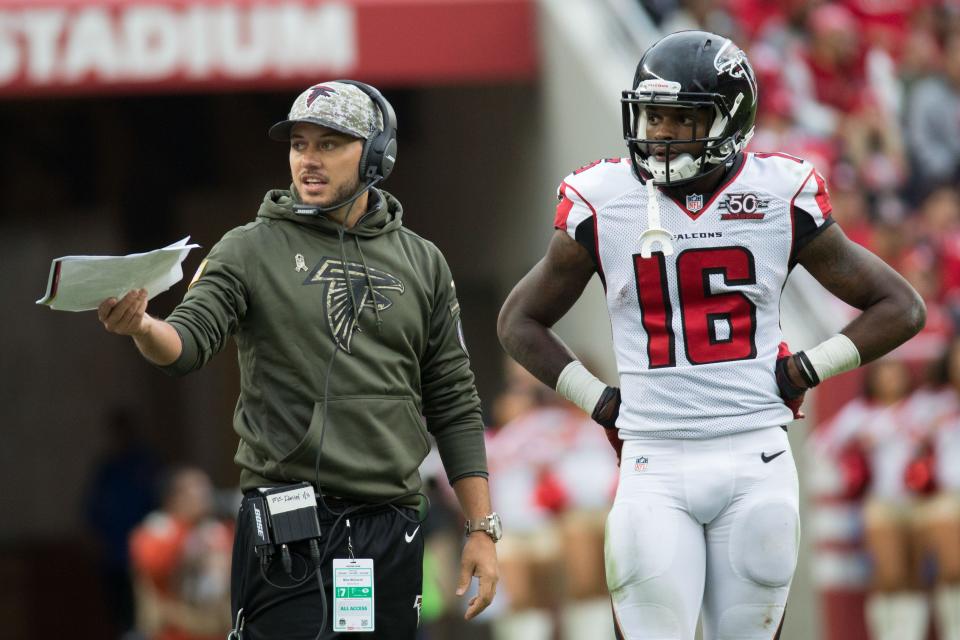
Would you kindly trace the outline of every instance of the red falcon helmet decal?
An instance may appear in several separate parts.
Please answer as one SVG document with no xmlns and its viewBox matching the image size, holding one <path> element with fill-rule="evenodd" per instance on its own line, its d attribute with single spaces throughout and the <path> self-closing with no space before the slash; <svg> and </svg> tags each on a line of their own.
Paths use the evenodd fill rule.
<svg viewBox="0 0 960 640">
<path fill-rule="evenodd" d="M 311 88 L 310 93 L 307 99 L 307 107 L 310 107 L 317 97 L 321 96 L 326 97 L 336 92 L 336 89 L 325 85 L 317 85 Z"/>
</svg>

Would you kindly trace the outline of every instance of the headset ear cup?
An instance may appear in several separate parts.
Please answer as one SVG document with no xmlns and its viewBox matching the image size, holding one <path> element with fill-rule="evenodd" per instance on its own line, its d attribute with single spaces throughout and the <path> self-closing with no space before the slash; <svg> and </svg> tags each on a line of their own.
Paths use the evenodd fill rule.
<svg viewBox="0 0 960 640">
<path fill-rule="evenodd" d="M 391 174 L 396 161 L 397 151 L 397 142 L 395 137 L 390 137 L 386 144 L 385 148 L 380 156 L 380 175 L 385 179 Z"/>
<path fill-rule="evenodd" d="M 372 147 L 372 140 L 368 139 L 364 141 L 359 164 L 359 176 L 361 181 L 366 180 L 367 178 L 367 170 L 370 165 L 370 155 Z"/>
<path fill-rule="evenodd" d="M 382 133 L 380 133 L 367 143 L 368 145 L 364 177 L 368 180 L 372 180 L 378 177 L 382 177 L 381 167 L 382 157 L 382 151 L 381 147 L 382 141 Z"/>
<path fill-rule="evenodd" d="M 377 178 L 386 179 L 392 171 L 396 158 L 396 138 L 387 131 L 382 131 L 374 138 L 366 142 L 364 148 L 360 166 L 362 179 L 372 179 Z"/>
<path fill-rule="evenodd" d="M 396 116 L 392 106 L 376 88 L 359 81 L 347 79 L 342 79 L 335 81 L 355 86 L 368 95 L 380 111 L 383 119 L 383 129 L 374 137 L 365 140 L 361 155 L 359 166 L 360 179 L 370 181 L 378 178 L 382 180 L 386 179 L 390 174 L 396 161 L 397 144 L 396 135 L 397 128 L 396 121 Z"/>
</svg>

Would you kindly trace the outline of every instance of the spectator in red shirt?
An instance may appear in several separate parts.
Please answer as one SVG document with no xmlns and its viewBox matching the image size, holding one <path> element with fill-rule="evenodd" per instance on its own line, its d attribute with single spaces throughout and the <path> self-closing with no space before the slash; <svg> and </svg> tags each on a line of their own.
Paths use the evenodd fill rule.
<svg viewBox="0 0 960 640">
<path fill-rule="evenodd" d="M 233 537 L 231 528 L 211 517 L 212 507 L 212 485 L 207 475 L 199 469 L 185 467 L 170 472 L 163 493 L 163 505 L 161 510 L 151 513 L 131 535 L 130 545 L 137 603 L 137 629 L 152 640 L 222 640 L 231 628 L 229 608 L 230 556 Z"/>
<path fill-rule="evenodd" d="M 725 0 L 727 8 L 749 40 L 755 41 L 769 37 L 772 32 L 784 31 L 804 24 L 812 4 L 807 0 Z"/>
<path fill-rule="evenodd" d="M 857 22 L 859 31 L 864 34 L 866 41 L 883 48 L 897 56 L 904 51 L 910 29 L 912 25 L 929 20 L 935 3 L 931 0 L 843 0 L 842 4 L 848 9 Z"/>
<path fill-rule="evenodd" d="M 814 79 L 815 94 L 818 101 L 846 113 L 854 112 L 858 106 L 865 82 L 861 41 L 856 30 L 857 24 L 852 14 L 840 5 L 826 4 L 814 10 L 810 15 L 808 23 L 810 42 L 805 60 Z"/>
<path fill-rule="evenodd" d="M 856 18 L 844 6 L 833 4 L 824 4 L 811 11 L 808 21 L 809 43 L 786 55 L 784 65 L 786 83 L 793 96 L 794 118 L 808 130 L 821 135 L 831 135 L 844 132 L 849 121 L 853 124 L 864 106 L 875 104 L 889 121 L 887 126 L 893 126 L 892 121 L 899 108 L 900 87 L 892 60 L 887 53 L 876 48 L 868 49 L 858 35 Z"/>
</svg>

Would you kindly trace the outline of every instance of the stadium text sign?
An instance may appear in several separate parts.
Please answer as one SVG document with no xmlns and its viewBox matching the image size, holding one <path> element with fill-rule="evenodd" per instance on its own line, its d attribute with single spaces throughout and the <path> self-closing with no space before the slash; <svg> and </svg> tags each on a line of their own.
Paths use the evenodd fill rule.
<svg viewBox="0 0 960 640">
<path fill-rule="evenodd" d="M 336 73 L 356 65 L 355 11 L 349 4 L 331 3 L 313 6 L 292 3 L 273 5 L 193 5 L 186 6 L 146 5 L 27 8 L 0 13 L 0 85 L 23 84 L 37 87 L 86 83 L 151 82 L 174 79 L 187 81 L 217 78 L 253 78 L 268 75 L 298 75 L 319 71 Z"/>
<path fill-rule="evenodd" d="M 369 2 L 362 0 L 0 0 L 0 95 L 40 95 L 46 93 L 90 93 L 117 90 L 176 90 L 294 86 L 326 76 L 350 76 L 400 82 L 532 77 L 535 69 L 532 2 L 528 0 L 395 0 L 391 2 Z"/>
</svg>

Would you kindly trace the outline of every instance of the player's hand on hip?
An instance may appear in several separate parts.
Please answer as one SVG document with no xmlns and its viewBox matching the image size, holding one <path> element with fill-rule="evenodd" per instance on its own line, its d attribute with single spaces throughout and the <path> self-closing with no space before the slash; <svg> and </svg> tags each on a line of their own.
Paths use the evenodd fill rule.
<svg viewBox="0 0 960 640">
<path fill-rule="evenodd" d="M 472 619 L 485 609 L 493 600 L 496 592 L 496 586 L 499 578 L 496 554 L 495 543 L 486 533 L 477 531 L 472 533 L 468 536 L 462 552 L 460 577 L 456 593 L 459 597 L 466 593 L 473 575 L 478 578 L 478 593 L 470 600 L 465 616 L 466 620 Z"/>
<path fill-rule="evenodd" d="M 144 335 L 149 329 L 148 325 L 150 318 L 145 314 L 148 302 L 146 289 L 137 289 L 129 292 L 121 298 L 108 298 L 101 303 L 97 310 L 98 318 L 108 332 L 120 335 L 135 336 Z"/>
<path fill-rule="evenodd" d="M 802 386 L 802 382 L 798 383 L 794 381 L 800 379 L 799 373 L 795 371 L 791 372 L 791 367 L 796 367 L 789 347 L 786 342 L 780 342 L 778 350 L 778 354 L 775 366 L 775 377 L 779 394 L 788 408 L 792 410 L 794 419 L 802 419 L 806 416 L 801 410 L 801 406 L 804 400 L 806 389 Z"/>
<path fill-rule="evenodd" d="M 621 403 L 621 397 L 620 388 L 607 386 L 597 403 L 591 416 L 592 419 L 604 427 L 606 436 L 617 455 L 618 465 L 620 462 L 623 442 L 619 437 L 616 425 Z"/>
<path fill-rule="evenodd" d="M 592 419 L 606 428 L 615 428 L 619 412 L 621 401 L 621 393 L 618 387 L 607 386 L 600 397 L 591 415 Z"/>
</svg>

